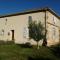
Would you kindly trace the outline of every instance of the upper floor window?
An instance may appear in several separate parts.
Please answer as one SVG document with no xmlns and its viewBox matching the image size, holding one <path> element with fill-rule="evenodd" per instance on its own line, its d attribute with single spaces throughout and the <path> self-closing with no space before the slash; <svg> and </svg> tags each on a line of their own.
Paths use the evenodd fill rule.
<svg viewBox="0 0 60 60">
<path fill-rule="evenodd" d="M 54 27 L 52 30 L 52 34 L 53 40 L 55 40 L 56 34 L 56 29 Z"/>
<path fill-rule="evenodd" d="M 32 20 L 32 16 L 29 16 L 28 18 L 28 22 L 29 24 Z"/>
<path fill-rule="evenodd" d="M 53 16 L 53 24 L 55 24 L 55 18 Z"/>
<path fill-rule="evenodd" d="M 7 23 L 7 19 L 5 19 L 5 26 Z"/>
<path fill-rule="evenodd" d="M 56 33 L 55 35 L 56 32 L 54 27 L 53 30 L 53 34 L 55 37 Z"/>
<path fill-rule="evenodd" d="M 29 38 L 29 29 L 26 27 L 24 27 L 23 32 L 23 37 L 25 38 Z"/>
</svg>

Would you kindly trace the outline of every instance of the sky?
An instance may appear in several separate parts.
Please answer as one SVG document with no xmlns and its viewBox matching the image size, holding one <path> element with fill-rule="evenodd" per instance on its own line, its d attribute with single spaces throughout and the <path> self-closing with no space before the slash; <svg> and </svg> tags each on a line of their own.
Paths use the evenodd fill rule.
<svg viewBox="0 0 60 60">
<path fill-rule="evenodd" d="M 59 15 L 60 15 L 60 0 L 0 0 L 0 15 L 3 15 L 16 13 L 28 10 L 34 9 L 38 9 L 46 7 L 48 7 L 52 9 Z"/>
</svg>

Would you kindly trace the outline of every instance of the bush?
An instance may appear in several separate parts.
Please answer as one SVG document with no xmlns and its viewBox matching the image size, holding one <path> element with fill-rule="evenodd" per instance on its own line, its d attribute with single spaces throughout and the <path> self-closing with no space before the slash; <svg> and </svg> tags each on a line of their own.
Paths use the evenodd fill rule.
<svg viewBox="0 0 60 60">
<path fill-rule="evenodd" d="M 34 49 L 28 59 L 29 60 L 58 60 L 55 58 L 57 57 L 53 55 L 51 50 L 49 48 L 45 47 L 40 47 L 39 51 L 38 49 Z"/>
<path fill-rule="evenodd" d="M 27 41 L 24 45 L 25 47 L 30 48 L 33 46 L 28 42 Z"/>
<path fill-rule="evenodd" d="M 28 42 L 24 43 L 26 44 L 16 44 L 23 48 L 32 48 L 32 45 Z"/>
<path fill-rule="evenodd" d="M 3 44 L 3 45 L 8 44 L 14 44 L 14 42 L 12 41 L 8 41 L 0 40 L 0 45 Z"/>
<path fill-rule="evenodd" d="M 53 54 L 60 58 L 60 44 L 58 44 L 53 46 L 52 45 L 51 49 L 53 52 Z"/>
</svg>

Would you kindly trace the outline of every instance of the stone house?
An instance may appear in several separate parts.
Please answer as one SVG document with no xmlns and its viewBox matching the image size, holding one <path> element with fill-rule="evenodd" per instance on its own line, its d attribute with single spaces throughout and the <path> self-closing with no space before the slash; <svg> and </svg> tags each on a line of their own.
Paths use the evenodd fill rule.
<svg viewBox="0 0 60 60">
<path fill-rule="evenodd" d="M 60 41 L 60 18 L 52 9 L 48 8 L 43 8 L 41 9 L 37 9 L 23 12 L 12 14 L 1 16 L 0 17 L 0 40 L 6 41 L 10 41 L 15 40 L 13 41 L 17 44 L 25 44 L 26 42 L 30 42 L 32 44 L 36 44 L 36 42 L 35 41 L 31 39 L 30 41 L 29 38 L 29 34 L 28 25 L 28 21 L 31 20 L 41 21 L 41 22 L 44 26 L 47 31 L 46 37 L 47 39 L 47 46 L 53 45 L 59 43 Z M 42 40 L 39 42 L 40 46 L 43 42 L 43 40 Z"/>
</svg>

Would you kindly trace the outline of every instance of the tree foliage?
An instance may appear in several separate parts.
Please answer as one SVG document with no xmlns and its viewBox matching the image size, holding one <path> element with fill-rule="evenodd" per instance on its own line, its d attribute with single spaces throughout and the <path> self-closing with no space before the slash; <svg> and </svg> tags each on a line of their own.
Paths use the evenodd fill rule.
<svg viewBox="0 0 60 60">
<path fill-rule="evenodd" d="M 29 30 L 29 38 L 35 40 L 37 43 L 38 46 L 38 42 L 44 38 L 44 28 L 41 22 L 38 22 L 38 23 L 35 21 L 31 21 L 29 24 L 29 28 L 28 26 Z"/>
</svg>

